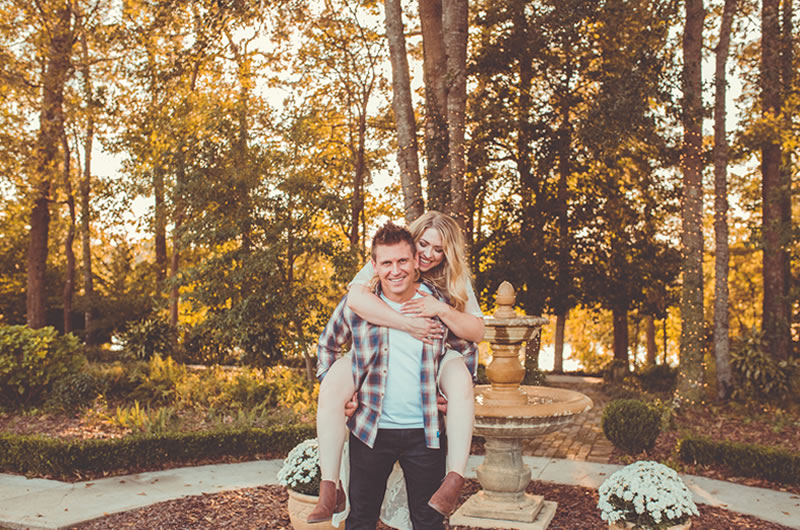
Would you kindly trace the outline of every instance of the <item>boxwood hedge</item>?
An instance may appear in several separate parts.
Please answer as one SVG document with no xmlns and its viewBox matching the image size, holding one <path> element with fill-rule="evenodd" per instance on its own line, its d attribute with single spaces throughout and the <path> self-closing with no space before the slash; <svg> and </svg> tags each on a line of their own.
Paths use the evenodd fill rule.
<svg viewBox="0 0 800 530">
<path fill-rule="evenodd" d="M 678 446 L 678 456 L 684 462 L 704 465 L 709 464 L 724 465 L 737 474 L 744 476 L 763 478 L 777 482 L 795 484 L 800 483 L 800 453 L 791 452 L 785 449 L 754 444 L 726 441 L 715 441 L 706 437 L 694 436 L 689 436 L 680 440 Z"/>
<path fill-rule="evenodd" d="M 165 462 L 188 463 L 210 458 L 259 454 L 285 454 L 300 441 L 316 436 L 313 424 L 275 425 L 267 429 L 253 428 L 208 432 L 198 432 L 139 435 L 109 439 L 68 440 L 37 435 L 20 435 L 0 432 L 0 470 L 10 472 L 69 480 L 90 473 L 110 473 L 128 469 L 155 468 Z"/>
</svg>

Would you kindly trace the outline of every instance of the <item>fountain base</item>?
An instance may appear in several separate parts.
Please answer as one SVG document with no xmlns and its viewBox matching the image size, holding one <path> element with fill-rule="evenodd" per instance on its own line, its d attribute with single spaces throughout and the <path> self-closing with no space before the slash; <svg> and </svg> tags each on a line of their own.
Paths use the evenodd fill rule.
<svg viewBox="0 0 800 530">
<path fill-rule="evenodd" d="M 501 499 L 490 498 L 483 490 L 471 497 L 449 517 L 450 526 L 467 526 L 477 528 L 494 528 L 528 530 L 546 530 L 555 515 L 557 502 L 547 501 L 541 496 L 537 495 L 524 494 L 522 501 L 518 499 L 505 502 Z"/>
</svg>

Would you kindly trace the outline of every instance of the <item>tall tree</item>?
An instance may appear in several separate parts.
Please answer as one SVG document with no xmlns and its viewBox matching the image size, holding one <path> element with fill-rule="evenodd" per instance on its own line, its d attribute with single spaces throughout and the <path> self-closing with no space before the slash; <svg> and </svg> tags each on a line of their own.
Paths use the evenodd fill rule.
<svg viewBox="0 0 800 530">
<path fill-rule="evenodd" d="M 91 247 L 91 235 L 90 231 L 91 215 L 90 205 L 91 187 L 92 153 L 94 143 L 95 127 L 95 104 L 93 95 L 89 49 L 86 36 L 86 32 L 82 32 L 80 41 L 81 45 L 81 54 L 80 69 L 83 86 L 83 98 L 86 111 L 86 122 L 83 141 L 84 151 L 84 165 L 79 186 L 80 208 L 81 212 L 80 227 L 82 254 L 83 287 L 86 304 L 84 316 L 85 344 L 90 346 L 94 344 L 95 339 L 94 330 L 94 306 L 95 302 Z"/>
<path fill-rule="evenodd" d="M 702 40 L 705 11 L 702 0 L 685 0 L 685 24 L 683 36 L 683 71 L 682 82 L 683 94 L 682 111 L 683 133 L 683 149 L 681 163 L 683 174 L 682 222 L 681 249 L 683 254 L 681 308 L 680 367 L 677 391 L 679 396 L 688 403 L 701 401 L 703 385 L 704 319 L 703 294 L 703 240 L 702 227 L 703 223 L 702 154 Z"/>
<path fill-rule="evenodd" d="M 400 0 L 384 0 L 386 34 L 389 46 L 392 75 L 392 106 L 398 138 L 397 162 L 400 168 L 400 177 L 403 194 L 406 222 L 410 223 L 424 212 L 424 201 L 422 197 L 421 179 L 419 168 L 418 144 L 416 133 L 416 122 L 411 98 L 410 77 L 401 5 Z"/>
<path fill-rule="evenodd" d="M 71 66 L 71 56 L 75 30 L 74 24 L 75 20 L 71 3 L 54 2 L 41 5 L 39 9 L 29 5 L 31 19 L 36 20 L 44 43 L 42 52 L 45 65 L 41 80 L 42 92 L 39 116 L 39 130 L 36 142 L 36 154 L 35 171 L 31 187 L 34 191 L 33 205 L 30 215 L 30 239 L 27 261 L 28 272 L 27 281 L 27 323 L 32 329 L 46 326 L 46 303 L 45 284 L 50 218 L 51 186 L 56 177 L 62 134 L 63 94 Z"/>
<path fill-rule="evenodd" d="M 763 119 L 772 125 L 764 136 L 761 148 L 762 196 L 763 270 L 764 285 L 762 327 L 769 352 L 778 359 L 788 359 L 791 351 L 791 306 L 788 244 L 791 236 L 791 214 L 790 199 L 791 171 L 785 166 L 779 127 L 783 120 L 781 116 L 784 109 L 783 77 L 792 76 L 791 45 L 787 46 L 787 39 L 791 43 L 791 1 L 763 0 L 761 18 L 761 106 Z M 782 28 L 780 6 L 789 12 L 788 18 L 784 17 Z M 785 60 L 790 66 L 787 70 Z"/>
<path fill-rule="evenodd" d="M 442 24 L 444 48 L 447 55 L 446 65 L 447 93 L 446 106 L 448 149 L 449 199 L 446 210 L 458 223 L 463 229 L 467 229 L 468 224 L 465 193 L 465 127 L 467 60 L 468 22 L 468 0 L 442 0 Z"/>
<path fill-rule="evenodd" d="M 714 221 L 715 243 L 714 345 L 718 399 L 724 400 L 730 396 L 733 384 L 730 362 L 729 319 L 729 249 L 727 170 L 729 154 L 726 126 L 727 64 L 733 19 L 736 10 L 737 0 L 725 0 L 720 27 L 719 39 L 715 52 L 715 63 L 714 142 L 713 154 L 715 191 L 715 216 Z"/>
<path fill-rule="evenodd" d="M 448 57 L 444 38 L 443 15 L 443 0 L 419 0 L 418 4 L 423 42 L 423 62 L 425 97 L 425 150 L 427 166 L 426 177 L 428 184 L 428 202 L 431 209 L 445 211 L 450 201 L 449 154 L 449 137 L 447 117 L 447 109 L 448 85 L 447 81 L 448 67 Z"/>
<path fill-rule="evenodd" d="M 64 243 L 64 251 L 66 259 L 66 267 L 64 283 L 62 294 L 63 314 L 63 329 L 66 334 L 72 332 L 72 315 L 76 269 L 76 264 L 73 243 L 74 243 L 76 218 L 75 197 L 73 192 L 71 170 L 71 153 L 66 131 L 62 120 L 61 127 L 62 152 L 63 158 L 62 173 L 65 198 L 68 213 L 66 237 Z"/>
</svg>

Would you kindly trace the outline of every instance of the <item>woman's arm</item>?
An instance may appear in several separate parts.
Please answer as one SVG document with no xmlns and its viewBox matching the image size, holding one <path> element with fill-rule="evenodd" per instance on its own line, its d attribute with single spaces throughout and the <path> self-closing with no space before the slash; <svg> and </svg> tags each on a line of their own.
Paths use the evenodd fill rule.
<svg viewBox="0 0 800 530">
<path fill-rule="evenodd" d="M 365 285 L 353 283 L 350 287 L 347 299 L 347 306 L 361 318 L 375 325 L 388 327 L 406 332 L 417 339 L 430 344 L 435 339 L 439 339 L 443 336 L 442 327 L 431 318 L 405 315 L 391 308 Z"/>
<path fill-rule="evenodd" d="M 461 312 L 434 297 L 421 292 L 422 297 L 416 298 L 404 304 L 401 309 L 405 315 L 414 315 L 424 317 L 438 317 L 449 329 L 454 335 L 471 342 L 478 343 L 483 340 L 484 330 L 484 323 L 483 319 L 468 313 Z"/>
</svg>

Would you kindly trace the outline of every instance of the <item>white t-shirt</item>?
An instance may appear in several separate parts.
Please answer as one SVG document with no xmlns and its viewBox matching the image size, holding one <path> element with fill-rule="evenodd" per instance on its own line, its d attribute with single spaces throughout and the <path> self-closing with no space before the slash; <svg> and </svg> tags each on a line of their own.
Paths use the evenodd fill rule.
<svg viewBox="0 0 800 530">
<path fill-rule="evenodd" d="M 468 296 L 464 312 L 480 318 L 484 317 L 475 295 L 471 282 L 467 281 L 466 287 Z M 365 285 L 369 286 L 370 282 L 375 274 L 375 273 L 371 260 L 366 262 L 366 263 L 349 284 L 349 286 L 356 284 Z"/>
<path fill-rule="evenodd" d="M 386 383 L 382 407 L 378 427 L 382 429 L 417 428 L 424 428 L 422 393 L 420 379 L 422 368 L 422 356 L 423 342 L 404 332 L 389 328 L 389 348 Z M 393 309 L 398 310 L 402 304 L 394 302 L 381 295 L 382 299 Z M 427 288 L 422 285 L 423 290 L 429 292 Z M 414 298 L 419 297 L 420 293 L 416 293 Z"/>
</svg>

